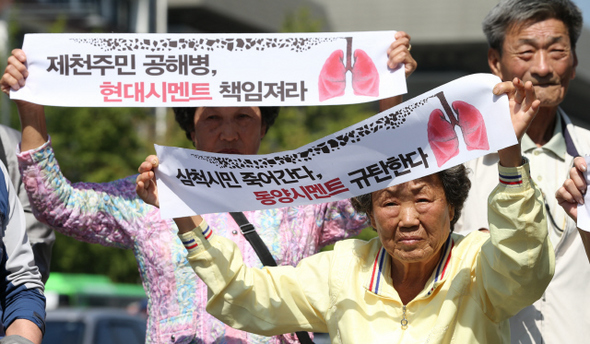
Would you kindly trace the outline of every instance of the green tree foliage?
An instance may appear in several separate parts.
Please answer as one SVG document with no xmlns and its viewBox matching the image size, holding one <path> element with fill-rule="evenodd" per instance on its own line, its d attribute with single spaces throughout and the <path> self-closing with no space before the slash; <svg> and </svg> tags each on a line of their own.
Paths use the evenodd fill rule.
<svg viewBox="0 0 590 344">
<path fill-rule="evenodd" d="M 122 178 L 136 173 L 137 168 L 147 155 L 154 153 L 152 136 L 146 128 L 153 122 L 148 110 L 136 108 L 66 108 L 46 107 L 47 127 L 63 174 L 72 182 L 107 182 Z M 81 242 L 69 237 L 56 233 L 56 240 L 53 251 L 51 271 L 61 272 L 102 274 L 107 275 L 115 282 L 137 283 L 140 281 L 136 261 L 132 251 Z"/>
<path fill-rule="evenodd" d="M 154 150 L 150 144 L 153 140 L 152 135 L 139 136 L 152 119 L 147 109 L 137 108 L 54 108 L 48 107 L 46 111 L 47 115 L 47 128 L 59 159 L 60 165 L 70 180 L 75 181 L 105 182 L 121 178 L 136 172 L 139 165 L 148 154 L 153 154 Z"/>
<path fill-rule="evenodd" d="M 264 154 L 297 148 L 340 130 L 365 119 L 377 113 L 377 109 L 374 104 L 360 104 L 356 105 L 336 106 L 285 107 L 281 108 L 279 115 L 275 123 L 270 129 L 262 142 L 260 152 Z"/>
</svg>

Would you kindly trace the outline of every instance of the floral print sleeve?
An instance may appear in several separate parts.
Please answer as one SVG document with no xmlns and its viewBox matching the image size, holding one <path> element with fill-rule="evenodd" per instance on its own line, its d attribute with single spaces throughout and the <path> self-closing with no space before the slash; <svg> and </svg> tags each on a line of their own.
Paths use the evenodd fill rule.
<svg viewBox="0 0 590 344">
<path fill-rule="evenodd" d="M 356 212 L 349 199 L 333 202 L 326 204 L 326 212 L 325 212 L 322 224 L 321 235 L 319 239 L 319 246 L 322 247 L 336 242 L 343 239 L 358 235 L 363 228 L 370 226 L 367 216 L 364 214 Z"/>
<path fill-rule="evenodd" d="M 48 224 L 61 233 L 86 242 L 122 248 L 133 248 L 133 237 L 142 220 L 153 208 L 138 198 L 135 191 L 135 175 L 109 183 L 71 183 L 62 175 L 51 145 L 51 140 L 35 150 L 18 153 L 19 167 L 36 217 L 41 221 Z"/>
</svg>

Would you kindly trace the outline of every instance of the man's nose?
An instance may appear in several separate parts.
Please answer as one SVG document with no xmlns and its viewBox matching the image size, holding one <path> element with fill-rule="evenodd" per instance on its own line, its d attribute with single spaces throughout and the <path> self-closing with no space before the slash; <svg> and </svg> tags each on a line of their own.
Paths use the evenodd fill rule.
<svg viewBox="0 0 590 344">
<path fill-rule="evenodd" d="M 533 64 L 530 70 L 531 74 L 535 74 L 541 77 L 545 77 L 553 72 L 551 61 L 547 51 L 543 50 L 538 50 L 533 59 Z"/>
</svg>

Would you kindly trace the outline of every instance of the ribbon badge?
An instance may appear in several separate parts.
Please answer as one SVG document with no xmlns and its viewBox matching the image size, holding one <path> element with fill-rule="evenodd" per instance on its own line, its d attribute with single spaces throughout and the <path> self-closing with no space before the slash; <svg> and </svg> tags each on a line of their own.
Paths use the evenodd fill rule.
<svg viewBox="0 0 590 344">
<path fill-rule="evenodd" d="M 451 107 L 446 99 L 443 92 L 438 92 L 434 96 L 439 98 L 445 112 L 446 113 L 439 109 L 434 109 L 430 115 L 427 128 L 428 136 L 428 141 L 433 151 L 439 167 L 455 156 L 459 153 L 459 140 L 455 131 L 455 126 L 459 126 L 466 144 L 467 150 L 489 150 L 489 143 L 485 123 L 479 110 L 469 103 L 459 100 L 453 102 Z M 445 119 L 445 114 L 448 116 L 449 120 Z"/>
</svg>

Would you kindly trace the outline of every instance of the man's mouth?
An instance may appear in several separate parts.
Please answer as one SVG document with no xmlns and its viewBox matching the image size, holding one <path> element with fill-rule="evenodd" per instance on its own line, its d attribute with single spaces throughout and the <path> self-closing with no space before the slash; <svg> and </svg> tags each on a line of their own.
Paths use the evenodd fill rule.
<svg viewBox="0 0 590 344">
<path fill-rule="evenodd" d="M 548 87 L 561 85 L 559 83 L 555 82 L 544 82 L 542 83 L 534 83 L 533 86 L 536 87 Z"/>
</svg>

